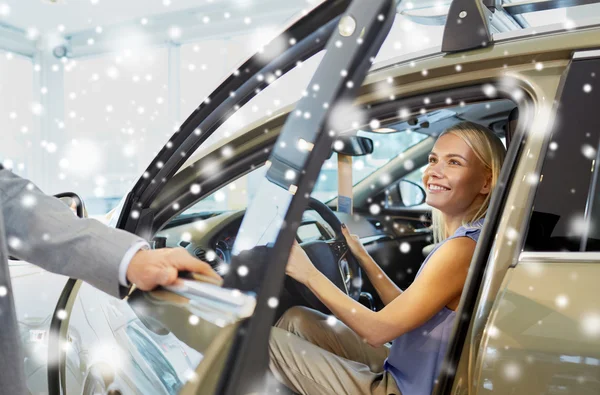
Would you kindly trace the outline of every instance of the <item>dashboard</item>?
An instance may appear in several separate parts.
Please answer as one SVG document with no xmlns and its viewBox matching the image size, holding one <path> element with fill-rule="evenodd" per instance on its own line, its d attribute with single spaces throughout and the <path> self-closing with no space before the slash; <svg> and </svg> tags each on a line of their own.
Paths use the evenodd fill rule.
<svg viewBox="0 0 600 395">
<path fill-rule="evenodd" d="M 215 213 L 209 216 L 203 215 L 194 216 L 173 221 L 156 234 L 155 240 L 160 238 L 164 247 L 184 247 L 193 255 L 200 259 L 209 263 L 220 273 L 224 273 L 231 262 L 232 252 L 242 221 L 245 210 Z M 319 240 L 327 241 L 334 238 L 335 234 L 331 226 L 327 223 L 313 210 L 306 210 L 297 231 L 296 240 L 301 243 Z M 381 232 L 366 219 L 357 215 L 351 215 L 335 212 L 336 216 L 349 225 L 353 232 L 363 238 L 381 236 Z"/>
</svg>

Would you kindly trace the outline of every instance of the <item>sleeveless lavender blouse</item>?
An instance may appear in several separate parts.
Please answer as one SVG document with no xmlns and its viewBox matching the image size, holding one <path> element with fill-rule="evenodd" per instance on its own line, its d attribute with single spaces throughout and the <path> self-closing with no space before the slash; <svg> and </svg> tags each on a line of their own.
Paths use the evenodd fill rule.
<svg viewBox="0 0 600 395">
<path fill-rule="evenodd" d="M 430 395 L 445 355 L 455 318 L 456 312 L 445 307 L 421 326 L 400 336 L 392 342 L 390 353 L 384 364 L 384 369 L 391 374 L 403 395 Z M 417 275 L 423 270 L 429 259 L 443 243 L 451 239 L 459 237 L 468 237 L 477 242 L 483 225 L 483 218 L 468 226 L 460 226 L 454 234 L 435 246 L 421 265 Z"/>
</svg>

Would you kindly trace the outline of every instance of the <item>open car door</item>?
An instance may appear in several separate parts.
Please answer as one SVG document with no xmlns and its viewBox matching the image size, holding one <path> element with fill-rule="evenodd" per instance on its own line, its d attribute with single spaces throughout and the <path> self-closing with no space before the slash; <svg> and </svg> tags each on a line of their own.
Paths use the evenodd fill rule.
<svg viewBox="0 0 600 395">
<path fill-rule="evenodd" d="M 271 166 L 242 226 L 242 234 L 263 234 L 262 238 L 249 241 L 243 235 L 237 242 L 235 256 L 223 287 L 189 280 L 184 287 L 144 292 L 135 289 L 125 301 L 102 298 L 89 285 L 73 280 L 63 292 L 56 310 L 65 312 L 69 319 L 55 322 L 48 352 L 57 360 L 56 368 L 48 370 L 49 393 L 95 393 L 113 390 L 123 393 L 164 393 L 231 394 L 250 393 L 259 390 L 268 365 L 268 339 L 274 316 L 273 299 L 278 297 L 285 277 L 285 263 L 300 217 L 320 168 L 330 150 L 333 137 L 328 133 L 327 118 L 339 100 L 351 99 L 360 86 L 391 26 L 395 15 L 395 2 L 391 0 L 361 1 L 334 0 L 323 2 L 281 34 L 287 44 L 283 51 L 274 41 L 238 68 L 191 114 L 156 157 L 128 195 L 118 213 L 117 227 L 150 239 L 167 220 L 176 214 L 172 208 L 166 210 L 155 201 L 169 192 L 162 189 L 188 159 L 186 153 L 193 152 L 234 112 L 269 84 L 258 75 L 281 76 L 304 60 L 325 48 L 326 53 L 310 84 L 322 87 L 317 94 L 303 98 L 297 106 L 304 116 L 289 118 L 278 141 L 289 141 L 294 150 L 292 154 L 275 149 L 271 156 Z M 263 276 L 243 276 L 244 256 L 259 252 Z M 273 205 L 266 199 L 279 196 L 281 204 Z M 269 223 L 255 218 L 273 218 Z M 297 144 L 300 139 L 308 144 Z"/>
</svg>

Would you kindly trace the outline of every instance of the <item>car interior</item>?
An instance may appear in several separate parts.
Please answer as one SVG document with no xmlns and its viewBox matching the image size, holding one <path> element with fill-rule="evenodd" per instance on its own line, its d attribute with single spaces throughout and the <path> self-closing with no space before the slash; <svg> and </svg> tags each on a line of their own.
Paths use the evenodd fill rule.
<svg viewBox="0 0 600 395">
<path fill-rule="evenodd" d="M 440 108 L 411 117 L 398 117 L 384 121 L 374 129 L 367 124 L 362 128 L 349 131 L 346 135 L 367 137 L 374 141 L 371 153 L 359 152 L 340 152 L 340 147 L 332 146 L 332 156 L 322 167 L 321 174 L 334 179 L 328 195 L 319 189 L 322 178 L 317 182 L 309 206 L 305 212 L 296 236 L 297 241 L 303 246 L 317 267 L 342 289 L 373 310 L 379 310 L 384 306 L 366 276 L 361 276 L 358 265 L 337 256 L 338 267 L 319 266 L 317 262 L 324 251 L 315 246 L 310 248 L 311 244 L 333 243 L 340 240 L 335 228 L 344 222 L 353 233 L 358 235 L 370 254 L 401 289 L 406 289 L 412 282 L 422 262 L 434 245 L 430 227 L 430 209 L 424 202 L 424 191 L 420 181 L 427 157 L 438 135 L 451 125 L 466 120 L 488 126 L 508 146 L 515 129 L 518 112 L 516 103 L 508 99 L 494 99 Z M 222 274 L 226 274 L 234 251 L 234 245 L 246 208 L 232 209 L 211 208 L 206 202 L 222 200 L 233 183 L 254 172 L 262 177 L 266 166 L 269 150 L 278 134 L 278 129 L 265 134 L 259 127 L 263 141 L 254 141 L 251 148 L 244 149 L 253 131 L 244 133 L 225 143 L 234 148 L 235 158 L 229 170 L 224 163 L 221 168 L 229 176 L 221 177 L 224 181 L 203 184 L 202 193 L 179 214 L 169 219 L 153 238 L 154 248 L 182 246 L 197 257 L 208 262 Z M 339 201 L 335 183 L 337 175 L 335 155 L 353 156 L 354 164 L 350 169 L 357 173 L 358 163 L 370 160 L 377 165 L 363 172 L 363 177 L 353 177 L 352 189 L 353 209 L 351 213 L 338 210 Z M 293 305 L 305 305 L 327 312 L 327 308 L 299 284 L 288 277 L 281 296 L 276 318 Z M 414 144 L 405 144 L 404 150 L 376 162 L 378 151 L 384 151 L 391 140 L 406 140 L 412 133 Z M 197 171 L 204 165 L 221 157 L 221 146 L 189 166 Z M 176 177 L 187 177 L 187 189 L 196 179 L 184 169 Z M 251 157 L 258 151 L 263 152 L 263 159 Z M 335 217 L 325 219 L 328 215 L 323 208 L 333 213 Z"/>
</svg>

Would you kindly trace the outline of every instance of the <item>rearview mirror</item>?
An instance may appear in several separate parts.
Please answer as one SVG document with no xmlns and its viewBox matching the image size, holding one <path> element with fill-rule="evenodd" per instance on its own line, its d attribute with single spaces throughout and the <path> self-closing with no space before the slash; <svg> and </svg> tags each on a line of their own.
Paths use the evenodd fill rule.
<svg viewBox="0 0 600 395">
<path fill-rule="evenodd" d="M 76 216 L 80 218 L 84 218 L 88 216 L 87 211 L 84 204 L 82 199 L 76 194 L 72 192 L 66 192 L 53 195 L 67 205 L 73 212 Z"/>
<path fill-rule="evenodd" d="M 403 179 L 398 182 L 398 192 L 400 196 L 401 201 L 404 207 L 410 207 L 419 205 L 425 202 L 426 195 L 424 189 L 419 185 L 411 181 Z"/>
<path fill-rule="evenodd" d="M 374 145 L 372 139 L 366 137 L 349 135 L 344 135 L 336 138 L 333 143 L 332 148 L 332 152 L 336 152 L 339 154 L 350 156 L 364 156 L 372 153 Z"/>
</svg>

